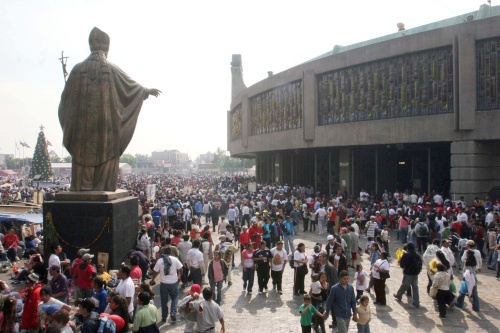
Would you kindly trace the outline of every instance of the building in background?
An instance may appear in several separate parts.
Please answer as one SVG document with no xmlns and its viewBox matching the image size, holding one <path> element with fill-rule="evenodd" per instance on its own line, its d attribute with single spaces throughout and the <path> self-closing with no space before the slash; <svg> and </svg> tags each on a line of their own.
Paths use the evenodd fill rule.
<svg viewBox="0 0 500 333">
<path fill-rule="evenodd" d="M 187 153 L 183 153 L 177 150 L 165 150 L 163 151 L 158 151 L 152 152 L 152 156 L 151 158 L 153 162 L 163 161 L 164 162 L 169 162 L 173 164 L 174 165 L 184 165 L 189 163 L 189 158 Z"/>
<path fill-rule="evenodd" d="M 469 203 L 477 196 L 484 197 L 493 186 L 500 186 L 500 133 L 497 129 L 500 118 L 500 6 L 482 5 L 479 10 L 415 28 L 405 29 L 403 24 L 398 24 L 399 32 L 348 46 L 336 46 L 329 52 L 277 74 L 270 73 L 267 78 L 249 87 L 243 81 L 241 55 L 233 55 L 231 66 L 232 78 L 232 101 L 227 116 L 228 130 L 227 145 L 232 157 L 256 157 L 256 177 L 259 181 L 311 185 L 322 193 L 331 194 L 346 190 L 351 196 L 363 189 L 380 197 L 384 191 L 405 190 L 426 193 L 436 190 L 457 198 L 463 195 Z"/>
</svg>

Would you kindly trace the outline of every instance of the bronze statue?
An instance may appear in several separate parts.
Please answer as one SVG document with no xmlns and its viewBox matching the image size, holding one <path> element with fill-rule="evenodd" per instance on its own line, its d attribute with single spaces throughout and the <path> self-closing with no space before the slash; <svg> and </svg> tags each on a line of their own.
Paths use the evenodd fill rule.
<svg viewBox="0 0 500 333">
<path fill-rule="evenodd" d="M 59 108 L 59 118 L 63 133 L 63 143 L 72 157 L 72 170 L 71 191 L 116 191 L 119 166 L 119 160 L 132 138 L 143 101 L 150 95 L 158 97 L 161 91 L 157 89 L 147 89 L 134 81 L 124 72 L 115 65 L 107 61 L 110 40 L 109 35 L 95 27 L 90 33 L 89 42 L 91 53 L 86 60 L 74 66 L 69 76 L 61 97 Z"/>
</svg>

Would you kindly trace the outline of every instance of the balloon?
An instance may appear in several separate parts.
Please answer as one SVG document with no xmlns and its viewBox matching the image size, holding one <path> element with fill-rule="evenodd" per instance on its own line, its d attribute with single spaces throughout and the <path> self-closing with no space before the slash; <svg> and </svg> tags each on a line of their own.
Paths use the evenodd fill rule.
<svg viewBox="0 0 500 333">
<path fill-rule="evenodd" d="M 124 319 L 117 315 L 112 315 L 105 313 L 101 313 L 100 316 L 107 317 L 113 321 L 115 322 L 116 330 L 117 331 L 119 331 L 123 329 L 125 325 L 125 323 Z"/>
<path fill-rule="evenodd" d="M 154 254 L 155 253 L 159 252 L 160 249 L 159 246 L 154 246 L 153 249 Z"/>
</svg>

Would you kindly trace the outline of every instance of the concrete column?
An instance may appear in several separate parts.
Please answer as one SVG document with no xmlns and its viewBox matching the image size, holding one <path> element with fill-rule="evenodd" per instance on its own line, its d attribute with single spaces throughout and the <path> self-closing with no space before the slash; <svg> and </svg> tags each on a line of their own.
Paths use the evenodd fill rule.
<svg viewBox="0 0 500 333">
<path fill-rule="evenodd" d="M 349 148 L 342 148 L 339 152 L 339 186 L 342 191 L 346 187 L 350 193 L 352 191 L 351 186 L 351 156 L 350 152 L 351 152 Z"/>
<path fill-rule="evenodd" d="M 475 116 L 477 99 L 476 78 L 476 60 L 475 35 L 471 34 L 458 34 L 458 73 L 454 73 L 454 75 L 458 75 L 459 86 L 458 87 L 458 99 L 459 103 L 458 108 L 458 120 L 459 130 L 473 130 L 475 127 Z"/>
<path fill-rule="evenodd" d="M 314 140 L 315 136 L 315 129 L 317 122 L 317 85 L 316 78 L 314 70 L 311 69 L 304 72 L 303 83 L 302 82 L 303 88 L 303 133 L 305 141 L 309 141 Z"/>
<path fill-rule="evenodd" d="M 450 174 L 451 178 L 450 195 L 456 198 L 464 196 L 467 202 L 471 203 L 476 196 L 483 198 L 490 190 L 494 186 L 500 186 L 500 156 L 496 153 L 500 147 L 500 143 L 496 142 L 460 141 L 451 142 L 451 169 Z"/>
</svg>

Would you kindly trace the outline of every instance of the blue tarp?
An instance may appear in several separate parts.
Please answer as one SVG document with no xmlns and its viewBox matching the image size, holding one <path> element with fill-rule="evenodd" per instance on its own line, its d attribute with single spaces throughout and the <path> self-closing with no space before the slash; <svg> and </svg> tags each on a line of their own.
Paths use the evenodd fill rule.
<svg viewBox="0 0 500 333">
<path fill-rule="evenodd" d="M 41 223 L 43 222 L 43 216 L 42 214 L 38 214 L 16 213 L 0 213 L 0 222 L 3 221 L 11 221 L 13 220 L 22 222 Z"/>
</svg>

